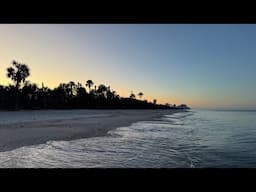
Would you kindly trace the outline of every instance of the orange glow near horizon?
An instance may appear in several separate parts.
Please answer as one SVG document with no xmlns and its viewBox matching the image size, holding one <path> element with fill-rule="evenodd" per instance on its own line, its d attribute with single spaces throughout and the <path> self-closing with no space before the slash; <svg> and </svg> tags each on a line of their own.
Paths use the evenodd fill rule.
<svg viewBox="0 0 256 192">
<path fill-rule="evenodd" d="M 61 83 L 66 83 L 70 81 L 79 82 L 84 86 L 87 80 L 91 79 L 96 85 L 103 84 L 109 86 L 122 97 L 128 97 L 132 91 L 136 95 L 140 92 L 144 93 L 143 99 L 151 101 L 156 98 L 158 104 L 186 104 L 194 108 L 206 108 L 218 106 L 235 106 L 256 107 L 256 92 L 253 88 L 255 80 L 255 55 L 253 51 L 256 47 L 255 39 L 256 25 L 174 25 L 96 25 L 78 24 L 74 25 L 66 24 L 53 25 L 47 24 L 0 24 L 0 85 L 14 84 L 11 80 L 6 77 L 6 68 L 10 67 L 13 60 L 27 64 L 31 71 L 31 75 L 26 79 L 40 87 L 42 83 L 49 88 L 57 87 Z"/>
<path fill-rule="evenodd" d="M 80 45 L 68 39 L 69 35 L 68 33 L 64 34 L 58 32 L 59 28 L 56 26 L 45 25 L 45 27 L 41 25 L 0 25 L 0 59 L 0 84 L 5 85 L 14 84 L 11 80 L 6 77 L 6 69 L 11 66 L 11 62 L 14 60 L 28 65 L 30 69 L 31 75 L 26 79 L 35 84 L 36 83 L 40 88 L 44 82 L 44 86 L 51 88 L 57 87 L 61 83 L 66 83 L 70 81 L 79 82 L 85 86 L 86 80 L 91 79 L 96 85 L 103 84 L 110 86 L 122 97 L 129 97 L 132 90 L 137 97 L 137 92 L 143 92 L 144 95 L 142 99 L 146 99 L 149 101 L 157 100 L 157 103 L 163 104 L 167 103 L 174 104 L 174 103 L 178 104 L 180 101 L 171 97 L 163 97 L 166 93 L 162 92 L 157 84 L 152 80 L 140 78 L 140 74 L 144 72 L 140 68 L 132 69 L 128 67 L 129 63 L 126 65 L 115 58 L 108 55 L 96 54 L 95 51 L 99 49 L 93 46 L 94 44 L 89 43 L 89 47 L 83 47 L 83 53 L 76 52 Z M 48 28 L 53 28 L 50 30 L 45 30 Z"/>
</svg>

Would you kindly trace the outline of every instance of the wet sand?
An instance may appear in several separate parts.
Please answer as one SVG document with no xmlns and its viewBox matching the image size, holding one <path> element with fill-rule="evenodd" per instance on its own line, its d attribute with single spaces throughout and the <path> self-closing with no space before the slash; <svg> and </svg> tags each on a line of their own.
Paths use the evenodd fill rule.
<svg viewBox="0 0 256 192">
<path fill-rule="evenodd" d="M 153 120 L 165 115 L 177 112 L 179 110 L 37 110 L 34 111 L 0 112 L 0 151 L 7 151 L 24 146 L 31 145 L 41 144 L 51 140 L 71 140 L 105 135 L 109 130 L 120 127 L 128 126 L 135 122 L 142 121 Z"/>
</svg>

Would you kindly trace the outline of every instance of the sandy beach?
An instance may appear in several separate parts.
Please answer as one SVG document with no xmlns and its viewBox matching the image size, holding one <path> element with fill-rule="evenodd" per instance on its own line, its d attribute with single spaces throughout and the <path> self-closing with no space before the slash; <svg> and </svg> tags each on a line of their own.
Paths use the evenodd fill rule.
<svg viewBox="0 0 256 192">
<path fill-rule="evenodd" d="M 33 111 L 18 111 L 14 112 L 0 111 L 0 151 L 6 151 L 29 145 L 41 144 L 51 140 L 69 140 L 99 136 L 104 135 L 110 130 L 119 127 L 128 126 L 138 121 L 153 120 L 167 114 L 171 114 L 177 111 L 174 110 L 37 110 Z"/>
</svg>

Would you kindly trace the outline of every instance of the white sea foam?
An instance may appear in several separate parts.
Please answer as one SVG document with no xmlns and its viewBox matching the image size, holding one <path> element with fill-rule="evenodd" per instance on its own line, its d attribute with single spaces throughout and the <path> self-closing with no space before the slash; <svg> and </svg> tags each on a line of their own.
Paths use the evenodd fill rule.
<svg viewBox="0 0 256 192">
<path fill-rule="evenodd" d="M 153 121 L 146 121 L 135 123 L 127 127 L 122 127 L 110 131 L 106 136 L 68 141 L 49 141 L 44 144 L 23 147 L 10 151 L 0 152 L 0 167 L 43 167 L 47 168 L 58 167 L 62 168 L 73 167 L 136 167 L 145 168 L 160 167 L 188 167 L 192 168 L 203 167 L 256 167 L 255 138 L 256 133 L 253 128 L 256 124 L 244 124 L 244 119 L 248 119 L 247 114 L 240 114 L 240 120 L 236 119 L 232 119 L 232 115 L 228 112 L 220 114 L 217 112 L 198 111 L 195 113 L 179 113 L 172 115 L 168 115 Z M 250 118 L 256 118 L 252 114 Z M 243 125 L 243 129 L 238 129 Z M 223 126 L 216 128 L 217 125 Z"/>
</svg>

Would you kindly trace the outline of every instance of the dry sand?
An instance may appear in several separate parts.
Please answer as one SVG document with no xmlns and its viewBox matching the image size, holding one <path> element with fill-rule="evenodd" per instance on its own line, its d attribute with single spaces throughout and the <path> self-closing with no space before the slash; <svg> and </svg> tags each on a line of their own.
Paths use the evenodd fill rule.
<svg viewBox="0 0 256 192">
<path fill-rule="evenodd" d="M 119 127 L 128 126 L 135 122 L 140 121 L 153 120 L 167 114 L 172 114 L 178 110 L 45 110 L 39 111 L 29 111 L 7 112 L 0 112 L 0 151 L 6 151 L 28 145 L 42 144 L 50 140 L 69 140 L 92 137 L 105 135 L 110 130 Z"/>
</svg>

